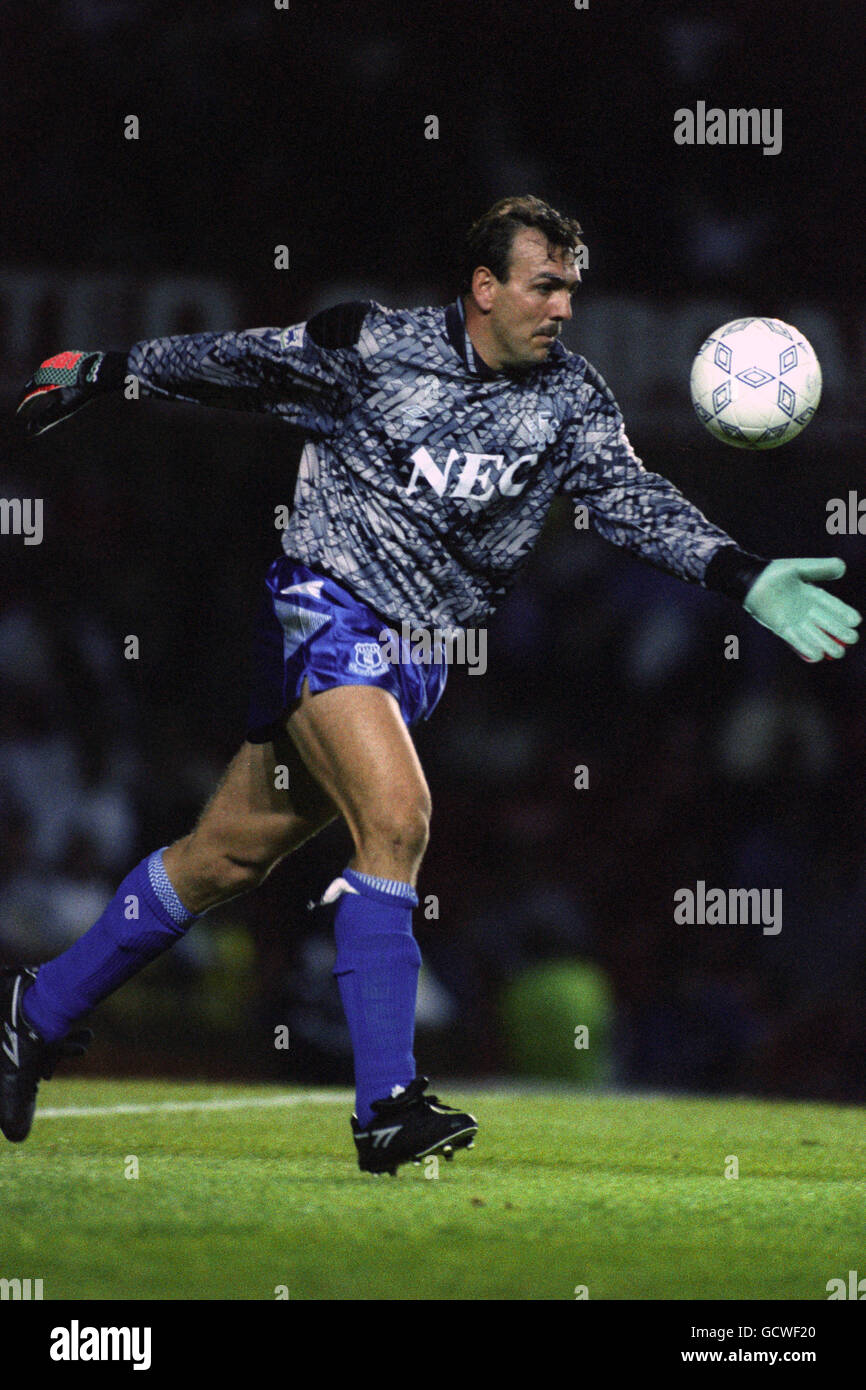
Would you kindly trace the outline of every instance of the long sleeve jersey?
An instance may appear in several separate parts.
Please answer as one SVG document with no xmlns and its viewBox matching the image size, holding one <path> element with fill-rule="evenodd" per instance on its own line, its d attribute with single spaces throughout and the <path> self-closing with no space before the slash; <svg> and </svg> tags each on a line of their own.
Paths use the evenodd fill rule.
<svg viewBox="0 0 866 1390">
<path fill-rule="evenodd" d="M 277 414 L 306 435 L 290 519 L 281 541 L 286 554 L 337 579 L 389 621 L 460 628 L 483 622 L 512 585 L 538 536 L 554 497 L 560 493 L 586 506 L 589 524 L 604 539 L 689 582 L 705 584 L 711 558 L 734 542 L 664 477 L 645 468 L 628 441 L 618 404 L 602 378 L 584 358 L 555 341 L 546 361 L 525 371 L 493 371 L 474 353 L 460 299 L 448 306 L 395 311 L 373 302 L 343 303 L 293 327 L 175 336 L 137 343 L 127 363 L 145 392 L 168 398 Z"/>
</svg>

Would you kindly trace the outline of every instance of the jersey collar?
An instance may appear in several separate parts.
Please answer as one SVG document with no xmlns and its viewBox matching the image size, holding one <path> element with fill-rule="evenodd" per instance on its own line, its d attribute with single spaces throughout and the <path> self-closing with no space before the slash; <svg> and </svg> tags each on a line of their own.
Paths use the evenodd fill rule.
<svg viewBox="0 0 866 1390">
<path fill-rule="evenodd" d="M 446 329 L 449 340 L 469 370 L 486 380 L 494 379 L 501 375 L 487 365 L 474 349 L 466 327 L 465 312 L 462 297 L 458 296 L 455 302 L 447 306 L 445 313 Z"/>
</svg>

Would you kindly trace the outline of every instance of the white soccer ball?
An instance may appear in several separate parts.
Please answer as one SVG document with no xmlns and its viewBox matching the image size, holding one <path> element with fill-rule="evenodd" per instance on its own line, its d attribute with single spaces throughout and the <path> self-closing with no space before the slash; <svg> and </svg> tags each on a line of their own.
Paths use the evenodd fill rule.
<svg viewBox="0 0 866 1390">
<path fill-rule="evenodd" d="M 822 388 L 822 371 L 812 346 L 797 329 L 777 319 L 752 317 L 738 319 L 724 324 L 706 339 L 696 356 L 690 374 L 691 399 L 699 419 L 715 437 L 737 448 L 772 449 L 794 438 L 805 428 L 818 406 Z"/>
</svg>

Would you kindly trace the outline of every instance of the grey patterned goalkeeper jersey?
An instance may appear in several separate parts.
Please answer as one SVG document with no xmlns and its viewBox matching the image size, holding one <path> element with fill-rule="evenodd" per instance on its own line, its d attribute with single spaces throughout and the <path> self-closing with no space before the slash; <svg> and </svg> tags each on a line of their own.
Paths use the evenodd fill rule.
<svg viewBox="0 0 866 1390">
<path fill-rule="evenodd" d="M 474 354 L 460 300 L 449 306 L 396 311 L 371 302 L 338 305 L 297 326 L 169 337 L 138 343 L 127 361 L 145 391 L 169 398 L 277 414 L 306 435 L 290 520 L 281 540 L 287 554 L 343 583 L 389 621 L 455 627 L 483 622 L 514 580 L 539 534 L 553 497 L 560 492 L 586 506 L 589 524 L 601 536 L 684 580 L 700 583 L 716 550 L 734 543 L 662 476 L 646 470 L 627 439 L 620 410 L 608 386 L 586 360 L 555 342 L 546 361 L 525 372 L 493 371 Z"/>
</svg>

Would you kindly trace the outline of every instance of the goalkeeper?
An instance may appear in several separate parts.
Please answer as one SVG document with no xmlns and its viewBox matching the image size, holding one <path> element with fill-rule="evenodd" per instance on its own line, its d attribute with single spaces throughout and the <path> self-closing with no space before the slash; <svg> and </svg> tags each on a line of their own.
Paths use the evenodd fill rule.
<svg viewBox="0 0 866 1390">
<path fill-rule="evenodd" d="M 342 303 L 293 328 L 188 335 L 140 342 L 128 353 L 68 352 L 44 362 L 23 392 L 18 413 L 33 438 L 134 375 L 146 395 L 273 414 L 300 428 L 307 437 L 282 552 L 267 574 L 247 736 L 192 832 L 133 867 L 95 925 L 59 957 L 42 966 L 11 969 L 0 981 L 0 1126 L 10 1141 L 24 1140 L 33 1120 L 38 1082 L 62 1056 L 87 1044 L 75 1026 L 97 1003 L 177 941 L 206 910 L 262 882 L 273 866 L 338 816 L 350 827 L 355 856 L 322 896 L 334 911 L 337 980 L 352 1039 L 357 1091 L 352 1127 L 360 1168 L 375 1173 L 472 1144 L 477 1121 L 429 1096 L 412 1054 L 419 953 L 412 931 L 416 880 L 429 835 L 430 796 L 409 729 L 431 715 L 445 688 L 445 656 L 424 666 L 383 651 L 384 628 L 463 628 L 484 622 L 519 574 L 557 493 L 583 504 L 596 533 L 683 580 L 725 593 L 810 662 L 839 657 L 856 640 L 860 614 L 818 585 L 845 573 L 841 559 L 765 559 L 742 550 L 661 475 L 647 471 L 630 446 L 616 401 L 596 370 L 557 341 L 579 279 L 581 228 L 536 198 L 519 196 L 497 204 L 469 230 L 458 297 L 448 306 L 393 311 L 373 302 Z M 288 790 L 274 773 L 281 764 L 289 768 Z"/>
</svg>

